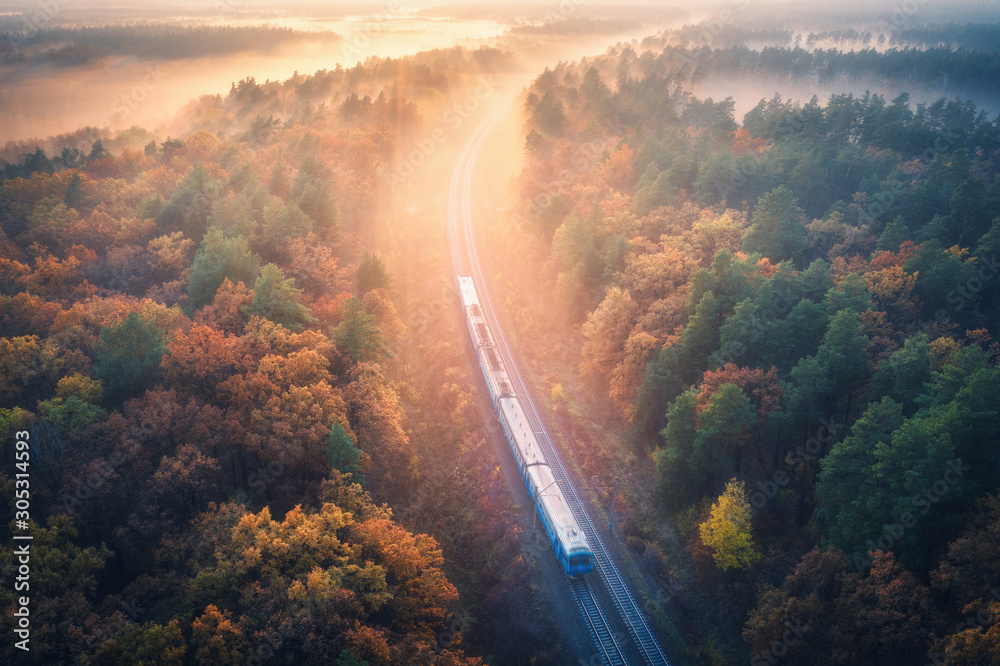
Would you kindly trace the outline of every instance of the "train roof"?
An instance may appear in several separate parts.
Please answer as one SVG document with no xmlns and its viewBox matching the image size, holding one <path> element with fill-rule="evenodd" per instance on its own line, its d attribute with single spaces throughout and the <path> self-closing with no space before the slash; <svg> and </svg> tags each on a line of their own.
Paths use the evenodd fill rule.
<svg viewBox="0 0 1000 666">
<path fill-rule="evenodd" d="M 519 401 L 515 399 L 501 399 L 498 406 L 504 413 L 512 437 L 536 489 L 542 491 L 539 501 L 545 505 L 546 513 L 550 518 L 567 552 L 572 552 L 576 547 L 588 548 L 587 541 L 564 495 L 555 478 L 536 436 Z"/>
<path fill-rule="evenodd" d="M 514 397 L 516 392 L 495 347 L 491 346 L 483 346 L 480 350 L 480 360 L 490 388 L 491 394 L 497 397 Z"/>
<path fill-rule="evenodd" d="M 529 473 L 535 474 L 539 488 L 546 488 L 539 499 L 545 506 L 546 512 L 550 518 L 559 536 L 562 540 L 567 553 L 571 553 L 581 548 L 589 549 L 589 544 L 566 499 L 558 483 L 552 483 L 556 480 L 549 466 L 534 466 Z"/>
<path fill-rule="evenodd" d="M 479 305 L 478 295 L 472 278 L 467 276 L 459 276 L 458 281 L 460 296 L 464 309 L 473 304 Z"/>
<path fill-rule="evenodd" d="M 499 406 L 507 422 L 511 435 L 524 463 L 529 464 L 541 462 L 548 463 L 536 438 L 532 427 L 519 401 L 513 398 L 499 400 Z"/>
<path fill-rule="evenodd" d="M 532 426 L 521 404 L 514 395 L 506 369 L 499 357 L 483 315 L 474 282 L 470 276 L 458 276 L 458 285 L 463 306 L 468 312 L 470 331 L 481 357 L 480 361 L 491 385 L 491 391 L 501 397 L 497 401 L 497 406 L 508 427 L 513 446 L 517 449 L 532 486 L 539 495 L 537 499 L 567 553 L 589 552 L 589 545 L 550 467 Z"/>
</svg>

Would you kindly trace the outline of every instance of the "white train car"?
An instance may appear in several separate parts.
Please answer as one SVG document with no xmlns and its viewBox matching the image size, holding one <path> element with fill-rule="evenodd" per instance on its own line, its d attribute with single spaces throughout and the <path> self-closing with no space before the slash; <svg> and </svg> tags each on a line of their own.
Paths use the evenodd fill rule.
<svg viewBox="0 0 1000 666">
<path fill-rule="evenodd" d="M 459 277 L 459 285 L 461 298 L 466 314 L 467 326 L 482 370 L 486 379 L 493 403 L 496 408 L 501 397 L 514 397 L 515 393 L 505 367 L 497 349 L 491 332 L 482 310 L 472 279 L 468 277 Z"/>
<path fill-rule="evenodd" d="M 565 571 L 572 576 L 587 573 L 593 570 L 593 553 L 551 469 L 515 391 L 486 320 L 471 277 L 458 277 L 461 300 L 466 313 L 467 325 L 499 419 L 502 425 L 526 486 L 536 506 L 557 556 Z"/>
</svg>

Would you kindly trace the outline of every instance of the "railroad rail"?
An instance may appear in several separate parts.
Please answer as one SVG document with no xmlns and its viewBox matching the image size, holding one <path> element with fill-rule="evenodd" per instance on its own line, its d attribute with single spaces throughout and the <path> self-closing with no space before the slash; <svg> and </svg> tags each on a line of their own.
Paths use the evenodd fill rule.
<svg viewBox="0 0 1000 666">
<path fill-rule="evenodd" d="M 464 145 L 453 173 L 449 198 L 448 233 L 453 265 L 457 275 L 471 275 L 476 286 L 484 313 L 494 333 L 495 342 L 508 369 L 514 388 L 557 481 L 583 530 L 594 554 L 595 571 L 586 577 L 566 578 L 601 656 L 609 666 L 627 665 L 629 651 L 612 629 L 607 610 L 602 608 L 594 588 L 594 573 L 602 582 L 614 604 L 614 610 L 627 628 L 636 650 L 648 666 L 669 666 L 669 662 L 647 619 L 610 555 L 588 510 L 567 473 L 559 453 L 552 444 L 538 410 L 516 365 L 492 303 L 475 244 L 472 226 L 471 184 L 477 155 L 485 139 L 508 108 L 502 107 L 491 114 L 479 125 Z"/>
</svg>

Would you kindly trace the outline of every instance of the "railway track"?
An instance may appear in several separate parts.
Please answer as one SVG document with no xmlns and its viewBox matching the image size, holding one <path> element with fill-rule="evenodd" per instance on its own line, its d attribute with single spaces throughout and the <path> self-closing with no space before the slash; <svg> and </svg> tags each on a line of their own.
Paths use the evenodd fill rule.
<svg viewBox="0 0 1000 666">
<path fill-rule="evenodd" d="M 595 572 L 604 585 L 613 603 L 613 611 L 627 628 L 634 650 L 614 632 L 608 609 L 603 608 L 595 589 L 594 573 L 587 577 L 567 580 L 602 659 L 611 666 L 632 664 L 628 654 L 637 653 L 648 666 L 669 666 L 669 661 L 651 629 L 647 619 L 609 553 L 584 502 L 573 484 L 559 455 L 552 443 L 529 391 L 518 370 L 493 306 L 475 245 L 472 224 L 471 185 L 476 158 L 485 139 L 508 108 L 502 107 L 491 114 L 479 125 L 464 145 L 453 173 L 449 198 L 448 229 L 453 265 L 458 275 L 471 275 L 475 283 L 482 306 L 521 403 L 558 483 L 589 542 L 594 554 Z"/>
<path fill-rule="evenodd" d="M 604 661 L 612 666 L 623 666 L 628 663 L 600 606 L 592 588 L 585 579 L 567 577 L 566 578 L 582 614 L 587 622 L 587 626 Z"/>
</svg>

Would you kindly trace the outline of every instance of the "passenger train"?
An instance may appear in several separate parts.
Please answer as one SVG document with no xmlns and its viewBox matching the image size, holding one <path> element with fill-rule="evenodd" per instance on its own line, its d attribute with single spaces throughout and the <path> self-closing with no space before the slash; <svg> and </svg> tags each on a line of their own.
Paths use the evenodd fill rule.
<svg viewBox="0 0 1000 666">
<path fill-rule="evenodd" d="M 567 574 L 575 576 L 588 573 L 593 570 L 593 554 L 587 540 L 554 476 L 512 384 L 485 317 L 472 278 L 458 276 L 460 295 L 473 345 L 486 380 L 497 415 L 502 425 L 526 486 L 535 504 L 560 563 Z"/>
</svg>

